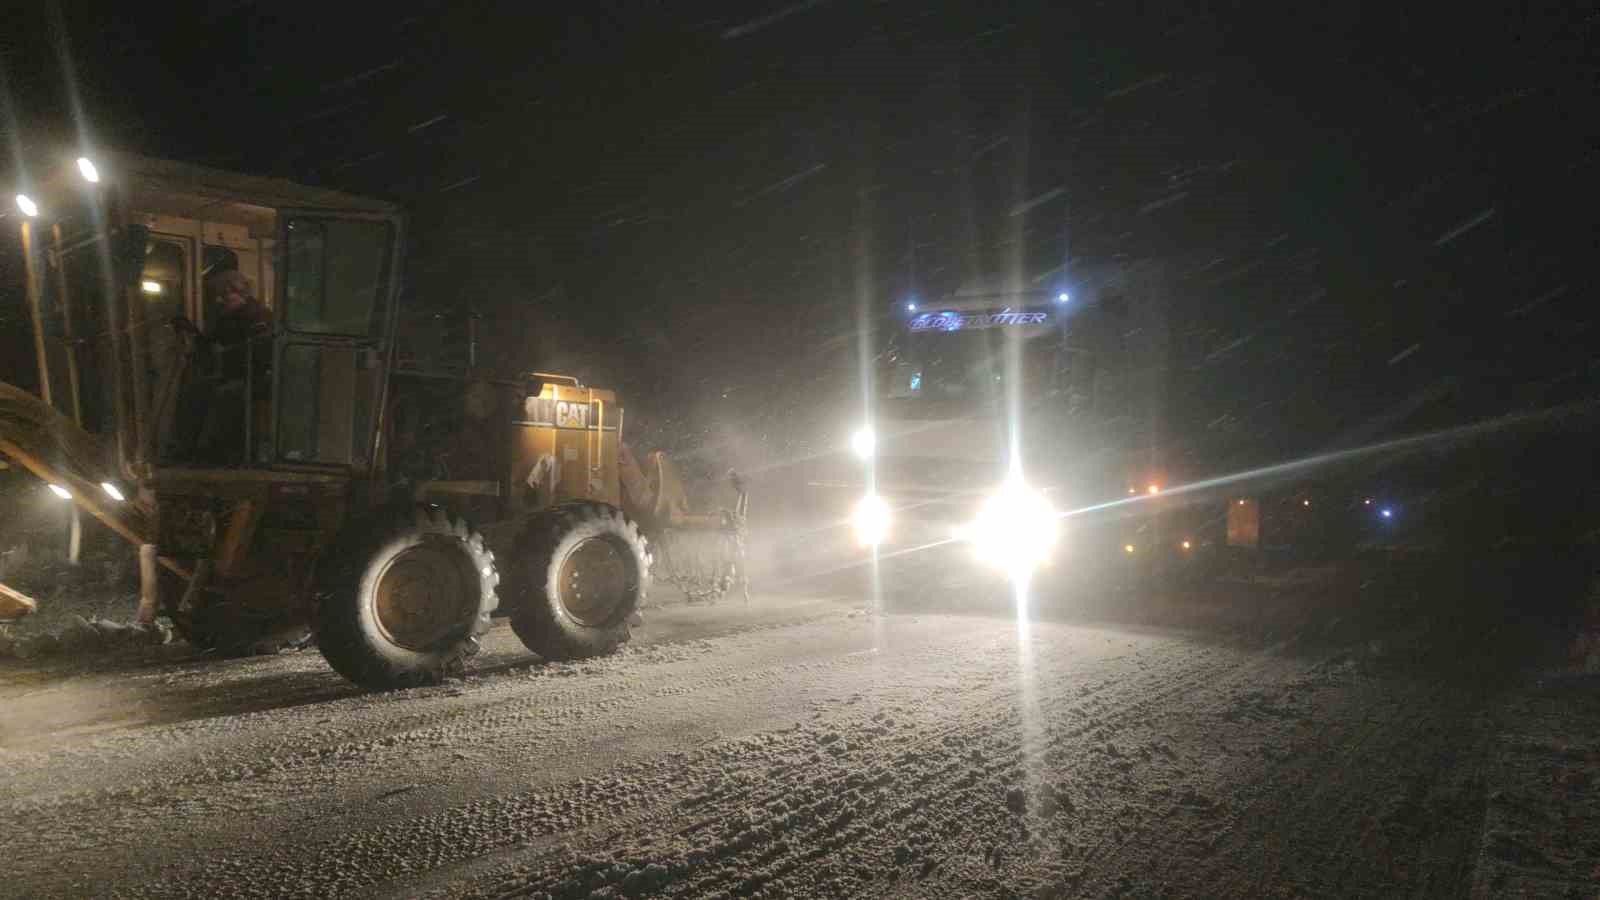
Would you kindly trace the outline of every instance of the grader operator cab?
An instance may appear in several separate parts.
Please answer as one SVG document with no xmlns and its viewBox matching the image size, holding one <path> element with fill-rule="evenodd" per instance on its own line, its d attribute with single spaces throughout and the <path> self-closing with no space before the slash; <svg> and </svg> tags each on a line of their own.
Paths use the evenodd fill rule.
<svg viewBox="0 0 1600 900">
<path fill-rule="evenodd" d="M 374 688 L 435 682 L 475 653 L 498 605 L 528 648 L 551 660 L 608 653 L 627 639 L 651 580 L 650 535 L 670 547 L 682 532 L 704 530 L 733 554 L 717 564 L 723 592 L 742 576 L 744 494 L 716 516 L 689 516 L 664 458 L 645 476 L 621 441 L 623 410 L 611 391 L 583 386 L 576 378 L 535 373 L 494 376 L 476 369 L 398 365 L 395 350 L 404 218 L 391 204 L 281 181 L 126 155 L 101 154 L 29 186 L 17 198 L 39 377 L 39 397 L 0 383 L 0 450 L 140 549 L 141 621 L 164 613 L 194 645 L 234 654 L 309 628 L 329 665 L 350 680 Z M 419 437 L 418 427 L 442 390 L 471 413 L 476 427 L 453 430 L 454 451 Z M 446 473 L 440 457 L 471 461 Z"/>
</svg>

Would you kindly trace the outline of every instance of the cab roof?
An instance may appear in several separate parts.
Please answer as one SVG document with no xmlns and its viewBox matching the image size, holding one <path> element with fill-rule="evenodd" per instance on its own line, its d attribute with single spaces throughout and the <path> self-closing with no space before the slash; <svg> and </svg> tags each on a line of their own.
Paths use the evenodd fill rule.
<svg viewBox="0 0 1600 900">
<path fill-rule="evenodd" d="M 133 210 L 202 219 L 226 210 L 225 218 L 255 225 L 271 222 L 274 210 L 301 208 L 333 213 L 393 216 L 401 214 L 400 206 L 387 201 L 298 183 L 281 178 L 243 174 L 191 163 L 102 149 L 90 156 L 99 175 L 99 187 L 117 192 Z M 90 187 L 78 170 L 78 152 L 59 148 L 38 153 L 37 145 L 28 156 L 26 167 L 14 161 L 8 175 L 46 211 L 71 216 L 67 210 L 80 209 Z M 16 177 L 31 172 L 32 178 Z"/>
<path fill-rule="evenodd" d="M 195 164 L 115 152 L 101 152 L 96 160 L 104 179 L 114 181 L 135 196 L 168 194 L 189 195 L 215 202 L 237 201 L 273 208 L 308 208 L 331 211 L 388 215 L 399 214 L 400 207 L 390 202 L 329 189 L 309 186 L 279 178 L 236 173 Z"/>
</svg>

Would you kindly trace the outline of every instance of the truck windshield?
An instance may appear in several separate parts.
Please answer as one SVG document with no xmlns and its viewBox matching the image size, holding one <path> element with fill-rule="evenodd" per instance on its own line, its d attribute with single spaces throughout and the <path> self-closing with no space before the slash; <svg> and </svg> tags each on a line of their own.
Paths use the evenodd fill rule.
<svg viewBox="0 0 1600 900">
<path fill-rule="evenodd" d="M 1055 384 L 1058 338 L 1054 330 L 1015 336 L 1019 341 L 1019 364 L 1014 375 L 1007 364 L 1009 334 L 997 330 L 901 332 L 885 355 L 879 378 L 879 394 L 894 414 L 917 418 L 957 418 L 998 415 L 1004 410 L 1009 378 L 1019 378 L 1025 404 L 1049 394 Z"/>
</svg>

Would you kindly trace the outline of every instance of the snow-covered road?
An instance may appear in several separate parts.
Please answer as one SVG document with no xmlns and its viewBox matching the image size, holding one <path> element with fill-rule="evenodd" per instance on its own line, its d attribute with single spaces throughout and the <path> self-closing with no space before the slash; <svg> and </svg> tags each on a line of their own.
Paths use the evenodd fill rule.
<svg viewBox="0 0 1600 900">
<path fill-rule="evenodd" d="M 659 608 L 623 655 L 575 665 L 538 665 L 497 625 L 471 677 L 436 688 L 366 695 L 340 681 L 313 652 L 239 661 L 144 661 L 71 672 L 0 671 L 0 821 L 6 822 L 4 896 L 500 897 L 705 896 L 843 897 L 1380 895 L 1494 892 L 1494 873 L 1484 871 L 1497 747 L 1492 685 L 1378 670 L 1348 652 L 1224 641 L 1196 633 L 1042 621 L 1021 632 L 1009 616 L 869 613 L 852 598 L 785 596 L 704 608 Z"/>
</svg>

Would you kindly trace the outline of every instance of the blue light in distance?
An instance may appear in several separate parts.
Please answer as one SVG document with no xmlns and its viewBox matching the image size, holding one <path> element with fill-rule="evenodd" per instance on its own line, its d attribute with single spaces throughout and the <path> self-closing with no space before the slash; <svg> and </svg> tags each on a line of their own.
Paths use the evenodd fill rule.
<svg viewBox="0 0 1600 900">
<path fill-rule="evenodd" d="M 1385 507 L 1380 512 L 1381 517 L 1385 519 L 1391 519 L 1393 516 L 1393 510 L 1389 508 Z"/>
<path fill-rule="evenodd" d="M 915 312 L 918 308 L 916 303 L 914 301 L 906 303 L 907 310 L 911 312 Z"/>
<path fill-rule="evenodd" d="M 1071 296 L 1066 292 L 1062 292 L 1057 295 L 1056 300 L 1059 303 L 1065 303 L 1069 301 Z"/>
</svg>

